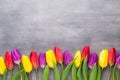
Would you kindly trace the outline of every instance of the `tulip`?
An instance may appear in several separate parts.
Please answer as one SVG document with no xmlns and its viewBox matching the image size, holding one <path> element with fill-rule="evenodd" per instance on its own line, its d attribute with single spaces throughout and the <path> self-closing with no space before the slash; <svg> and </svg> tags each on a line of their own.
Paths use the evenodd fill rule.
<svg viewBox="0 0 120 80">
<path fill-rule="evenodd" d="M 33 67 L 36 71 L 36 80 L 38 80 L 39 77 L 38 72 L 39 61 L 38 60 L 38 56 L 36 52 L 37 51 L 32 51 L 30 54 L 30 60 Z"/>
<path fill-rule="evenodd" d="M 41 68 L 45 68 L 46 64 L 46 58 L 45 53 L 40 53 L 39 58 L 39 64 Z"/>
<path fill-rule="evenodd" d="M 24 55 L 22 57 L 22 61 L 23 67 L 25 71 L 25 72 L 30 73 L 32 70 L 32 65 L 28 57 Z"/>
<path fill-rule="evenodd" d="M 78 68 L 80 66 L 81 62 L 81 53 L 79 49 L 78 52 L 77 50 L 74 57 L 75 61 L 74 62 L 76 67 Z"/>
<path fill-rule="evenodd" d="M 118 71 L 119 71 L 117 76 L 117 80 L 119 80 L 120 68 L 120 55 L 118 55 L 116 59 L 116 65 L 118 69 Z"/>
<path fill-rule="evenodd" d="M 11 52 L 12 59 L 14 63 L 18 65 L 20 71 L 21 67 L 20 63 L 21 61 L 21 54 L 19 50 L 17 49 L 13 49 Z M 21 75 L 21 80 L 22 80 L 22 73 Z"/>
<path fill-rule="evenodd" d="M 111 48 L 108 55 L 108 62 L 110 66 L 110 69 L 108 73 L 108 80 L 110 80 L 110 77 L 112 72 L 112 68 L 111 67 L 115 64 L 116 54 L 116 49 L 115 48 Z"/>
<path fill-rule="evenodd" d="M 82 60 L 83 58 L 84 60 L 87 55 L 87 58 L 89 58 L 90 52 L 90 47 L 89 46 L 85 46 L 83 49 L 82 53 L 81 57 L 82 55 Z"/>
<path fill-rule="evenodd" d="M 55 54 L 57 62 L 61 64 L 62 64 L 63 60 L 63 56 L 62 52 L 60 48 L 56 46 L 54 49 Z"/>
<path fill-rule="evenodd" d="M 116 53 L 116 49 L 115 48 L 111 48 L 108 55 L 108 61 L 110 66 L 114 65 L 115 63 Z"/>
<path fill-rule="evenodd" d="M 46 60 L 47 64 L 50 68 L 54 68 L 54 67 L 56 63 L 56 59 L 53 51 L 52 50 L 48 50 L 46 53 Z"/>
<path fill-rule="evenodd" d="M 5 57 L 5 61 L 6 67 L 10 70 L 12 70 L 13 66 L 13 62 L 11 54 L 8 52 L 6 52 Z"/>
<path fill-rule="evenodd" d="M 89 80 L 97 80 L 97 75 L 98 71 L 97 73 L 97 67 L 98 57 L 97 53 L 92 53 L 89 58 L 88 61 L 88 66 L 91 70 L 89 78 Z"/>
<path fill-rule="evenodd" d="M 120 53 L 116 53 L 116 60 L 120 55 Z"/>
<path fill-rule="evenodd" d="M 99 65 L 98 65 L 98 75 L 97 75 L 97 80 L 101 80 L 101 74 L 102 74 L 101 68 L 103 69 L 103 68 L 107 67 L 108 64 L 108 50 L 105 49 L 101 51 L 99 55 L 99 61 L 98 61 Z M 100 67 L 102 67 L 100 68 Z"/>
<path fill-rule="evenodd" d="M 101 51 L 99 57 L 99 63 L 100 67 L 104 68 L 107 67 L 108 63 L 108 50 L 105 49 Z"/>
<path fill-rule="evenodd" d="M 3 75 L 6 69 L 6 64 L 5 66 L 4 58 L 0 56 L 0 75 Z"/>
<path fill-rule="evenodd" d="M 120 56 L 118 56 L 116 60 L 116 65 L 119 70 L 120 68 Z"/>
<path fill-rule="evenodd" d="M 15 49 L 11 51 L 12 58 L 14 63 L 19 64 L 21 61 L 21 55 L 18 49 Z"/>
<path fill-rule="evenodd" d="M 67 65 L 73 60 L 72 56 L 68 50 L 66 50 L 63 54 L 63 61 L 65 65 Z"/>
<path fill-rule="evenodd" d="M 33 68 L 37 69 L 39 65 L 38 56 L 36 52 L 34 51 L 32 51 L 30 55 L 30 60 L 32 64 Z"/>
<path fill-rule="evenodd" d="M 88 61 L 88 66 L 91 70 L 92 69 L 96 62 L 97 63 L 98 62 L 98 58 L 97 53 L 92 53 L 89 58 Z"/>
</svg>

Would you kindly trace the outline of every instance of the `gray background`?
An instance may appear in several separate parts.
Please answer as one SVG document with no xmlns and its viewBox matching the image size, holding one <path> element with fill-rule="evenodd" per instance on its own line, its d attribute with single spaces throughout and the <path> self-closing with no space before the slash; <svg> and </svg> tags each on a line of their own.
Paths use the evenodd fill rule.
<svg viewBox="0 0 120 80">
<path fill-rule="evenodd" d="M 60 46 L 63 51 L 67 49 L 68 50 L 74 55 L 75 51 L 79 49 L 82 50 L 82 48 L 86 45 L 90 45 L 91 47 L 91 52 L 95 52 L 99 53 L 102 49 L 106 48 L 108 49 L 111 47 L 116 47 L 118 52 L 120 49 L 120 0 L 0 0 L 0 55 L 4 56 L 5 52 L 15 48 L 17 48 L 22 52 L 20 53 L 25 54 L 29 56 L 29 54 L 31 50 L 35 50 L 39 53 L 40 52 L 44 52 L 48 49 L 52 49 L 56 45 Z M 107 69 L 105 69 L 102 80 L 107 80 Z M 52 80 L 53 76 L 53 72 L 51 70 L 50 79 L 51 80 Z M 40 77 L 42 73 L 42 69 L 40 69 Z M 70 80 L 70 76 L 69 75 L 69 80 Z M 35 76 L 34 73 L 33 76 Z"/>
</svg>

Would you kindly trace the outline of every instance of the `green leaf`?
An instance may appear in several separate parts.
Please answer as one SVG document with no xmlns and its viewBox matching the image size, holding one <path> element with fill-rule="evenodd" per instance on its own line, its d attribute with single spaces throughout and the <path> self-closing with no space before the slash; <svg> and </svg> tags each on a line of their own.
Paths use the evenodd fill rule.
<svg viewBox="0 0 120 80">
<path fill-rule="evenodd" d="M 101 77 L 102 73 L 99 63 L 98 65 L 98 69 L 97 76 L 97 80 L 101 80 Z"/>
<path fill-rule="evenodd" d="M 77 69 L 75 65 L 76 64 L 73 64 L 72 69 L 72 80 L 77 80 Z"/>
<path fill-rule="evenodd" d="M 77 80 L 82 80 L 82 64 L 81 64 L 77 71 Z"/>
<path fill-rule="evenodd" d="M 47 64 L 43 72 L 42 79 L 43 80 L 48 80 L 49 78 L 49 66 Z"/>
<path fill-rule="evenodd" d="M 14 74 L 13 75 L 11 79 L 12 80 L 17 80 L 18 78 L 19 76 L 20 78 L 20 74 L 25 70 L 23 69 L 19 71 Z"/>
<path fill-rule="evenodd" d="M 67 80 L 68 74 L 70 71 L 73 64 L 74 60 L 71 62 L 70 62 L 64 70 L 62 74 L 62 80 Z"/>
<path fill-rule="evenodd" d="M 90 75 L 90 76 L 89 80 L 96 80 L 97 78 L 97 65 L 95 63 L 94 66 Z"/>
<path fill-rule="evenodd" d="M 59 70 L 56 64 L 55 63 L 54 72 L 54 80 L 60 80 L 60 75 Z"/>
<path fill-rule="evenodd" d="M 24 70 L 22 73 L 22 80 L 28 80 L 27 74 Z"/>
<path fill-rule="evenodd" d="M 88 73 L 87 60 L 87 56 L 84 60 L 82 68 L 82 72 L 84 79 L 84 80 L 88 80 Z"/>
<path fill-rule="evenodd" d="M 6 69 L 3 75 L 3 80 L 7 80 L 7 71 Z"/>
</svg>

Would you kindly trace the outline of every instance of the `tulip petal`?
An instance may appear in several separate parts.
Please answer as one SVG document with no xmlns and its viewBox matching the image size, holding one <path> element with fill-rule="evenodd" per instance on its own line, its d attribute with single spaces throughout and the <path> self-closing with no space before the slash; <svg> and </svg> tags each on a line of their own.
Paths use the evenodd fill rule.
<svg viewBox="0 0 120 80">
<path fill-rule="evenodd" d="M 40 53 L 39 58 L 39 64 L 41 68 L 44 68 L 46 65 L 46 58 L 45 53 Z"/>
</svg>

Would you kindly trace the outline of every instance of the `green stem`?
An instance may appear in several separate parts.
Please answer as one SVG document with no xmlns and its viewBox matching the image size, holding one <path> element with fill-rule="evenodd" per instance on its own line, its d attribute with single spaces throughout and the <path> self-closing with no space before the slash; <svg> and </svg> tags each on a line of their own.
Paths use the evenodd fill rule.
<svg viewBox="0 0 120 80">
<path fill-rule="evenodd" d="M 118 71 L 117 80 L 119 80 L 120 70 L 118 68 Z"/>
<path fill-rule="evenodd" d="M 20 71 L 21 67 L 20 63 L 19 62 L 18 67 Z M 22 73 L 20 76 L 20 80 L 22 80 Z"/>
<path fill-rule="evenodd" d="M 38 69 L 35 69 L 36 75 L 36 80 L 38 80 L 39 76 L 38 73 Z"/>
<path fill-rule="evenodd" d="M 12 68 L 10 71 L 10 76 L 12 79 L 13 72 Z"/>
<path fill-rule="evenodd" d="M 108 80 L 110 80 L 111 73 L 112 71 L 112 67 L 110 65 L 110 69 L 108 73 Z"/>
<path fill-rule="evenodd" d="M 90 69 L 90 74 L 91 76 L 92 69 Z"/>
<path fill-rule="evenodd" d="M 62 71 L 62 73 L 64 68 L 62 63 L 60 63 L 61 65 Z"/>
</svg>

